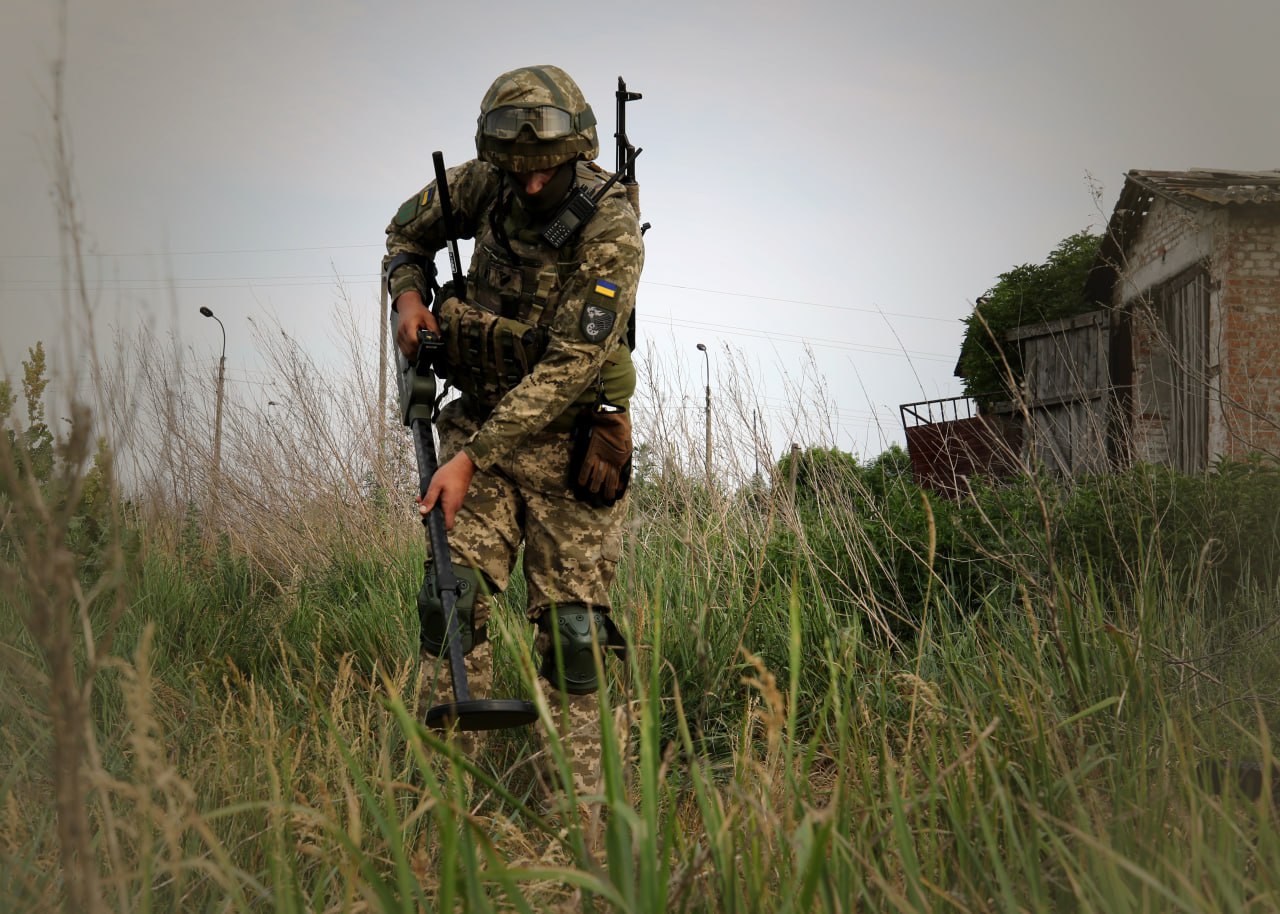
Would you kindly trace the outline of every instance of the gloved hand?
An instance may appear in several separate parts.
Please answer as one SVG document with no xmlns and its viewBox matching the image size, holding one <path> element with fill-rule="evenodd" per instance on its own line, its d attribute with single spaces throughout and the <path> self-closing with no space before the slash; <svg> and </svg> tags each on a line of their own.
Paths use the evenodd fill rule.
<svg viewBox="0 0 1280 914">
<path fill-rule="evenodd" d="M 590 414 L 590 437 L 585 446 L 575 482 L 575 495 L 580 499 L 603 505 L 612 505 L 624 494 L 631 473 L 632 440 L 630 415 L 623 409 L 608 411 L 597 409 Z"/>
</svg>

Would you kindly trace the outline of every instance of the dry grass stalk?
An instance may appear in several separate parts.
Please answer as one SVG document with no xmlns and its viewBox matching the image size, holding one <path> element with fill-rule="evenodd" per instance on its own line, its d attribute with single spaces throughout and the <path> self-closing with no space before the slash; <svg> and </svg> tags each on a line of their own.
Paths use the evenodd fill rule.
<svg viewBox="0 0 1280 914">
<path fill-rule="evenodd" d="M 88 647 L 90 659 L 96 654 L 89 619 L 89 601 L 79 587 L 77 561 L 67 543 L 68 529 L 78 505 L 91 452 L 87 411 L 77 405 L 70 433 L 58 443 L 59 466 L 49 485 L 51 491 L 62 493 L 60 498 L 50 497 L 34 477 L 19 470 L 22 464 L 5 435 L 0 435 L 0 481 L 9 498 L 0 531 L 10 542 L 14 558 L 0 562 L 0 586 L 15 598 L 24 611 L 22 621 L 38 650 L 37 676 L 26 681 L 44 693 L 35 703 L 47 716 L 52 738 L 50 759 L 68 910 L 94 912 L 102 909 L 101 887 L 95 863 L 90 809 L 89 746 L 89 704 L 94 668 L 85 669 L 76 657 L 81 647 Z M 7 652 L 6 658 L 12 665 L 18 658 Z"/>
</svg>

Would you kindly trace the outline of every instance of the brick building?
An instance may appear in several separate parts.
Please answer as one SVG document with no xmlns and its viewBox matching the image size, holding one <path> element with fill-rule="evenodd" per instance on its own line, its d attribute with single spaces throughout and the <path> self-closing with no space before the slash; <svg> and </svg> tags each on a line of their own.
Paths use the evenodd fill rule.
<svg viewBox="0 0 1280 914">
<path fill-rule="evenodd" d="M 1280 171 L 1248 172 L 1196 169 L 1185 171 L 1129 171 L 1085 289 L 1085 300 L 1104 303 L 1103 311 L 1012 331 L 1008 342 L 1019 347 L 1024 376 L 1020 403 L 995 415 L 933 415 L 945 400 L 903 405 L 903 419 L 917 480 L 942 492 L 958 492 L 972 473 L 998 476 L 1016 472 L 1011 452 L 1067 475 L 1095 472 L 1140 461 L 1170 465 L 1186 473 L 1200 473 L 1220 458 L 1239 458 L 1257 450 L 1280 459 Z"/>
<path fill-rule="evenodd" d="M 1168 464 L 1186 472 L 1200 472 L 1220 457 L 1239 457 L 1256 450 L 1280 457 L 1280 171 L 1244 172 L 1197 169 L 1182 172 L 1129 171 L 1085 292 L 1090 299 L 1110 305 L 1109 368 L 1113 418 L 1107 437 L 1111 459 L 1122 464 L 1137 460 Z"/>
</svg>

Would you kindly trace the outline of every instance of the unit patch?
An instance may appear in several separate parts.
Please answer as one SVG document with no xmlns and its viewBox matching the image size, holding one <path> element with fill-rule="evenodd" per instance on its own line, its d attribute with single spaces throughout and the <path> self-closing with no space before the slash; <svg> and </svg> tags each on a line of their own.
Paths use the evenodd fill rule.
<svg viewBox="0 0 1280 914">
<path fill-rule="evenodd" d="M 603 342 L 608 336 L 614 325 L 616 318 L 616 313 L 604 307 L 588 303 L 583 308 L 580 325 L 583 334 L 587 341 L 594 343 Z"/>
<path fill-rule="evenodd" d="M 404 226 L 411 222 L 418 212 L 418 195 L 416 195 L 405 202 L 398 210 L 394 218 L 394 224 L 398 226 Z"/>
<path fill-rule="evenodd" d="M 435 188 L 433 184 L 409 199 L 398 210 L 394 219 L 394 224 L 398 226 L 404 226 L 413 221 L 424 207 L 429 207 L 434 197 Z"/>
</svg>

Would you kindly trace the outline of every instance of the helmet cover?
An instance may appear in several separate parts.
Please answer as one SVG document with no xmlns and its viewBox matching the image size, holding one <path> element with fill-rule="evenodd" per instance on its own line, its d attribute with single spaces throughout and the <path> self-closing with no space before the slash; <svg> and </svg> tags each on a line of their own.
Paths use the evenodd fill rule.
<svg viewBox="0 0 1280 914">
<path fill-rule="evenodd" d="M 476 135 L 477 154 L 480 159 L 506 171 L 520 173 L 553 168 L 563 163 L 579 159 L 590 161 L 597 157 L 599 150 L 594 113 L 577 85 L 561 68 L 544 65 L 519 68 L 503 74 L 495 80 L 482 100 Z"/>
</svg>

